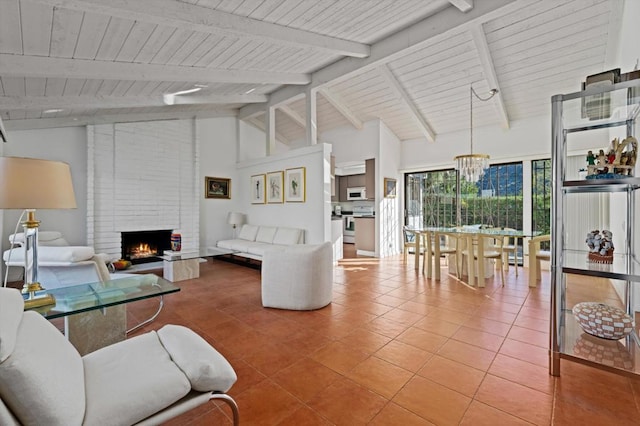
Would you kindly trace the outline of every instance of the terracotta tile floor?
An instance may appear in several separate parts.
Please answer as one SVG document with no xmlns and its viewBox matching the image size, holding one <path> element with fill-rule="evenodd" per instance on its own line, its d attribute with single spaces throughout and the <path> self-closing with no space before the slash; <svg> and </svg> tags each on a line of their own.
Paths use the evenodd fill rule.
<svg viewBox="0 0 640 426">
<path fill-rule="evenodd" d="M 401 256 L 383 259 L 357 258 L 344 259 L 335 269 L 333 304 L 323 309 L 306 313 L 262 308 L 259 271 L 213 259 L 201 265 L 201 278 L 180 282 L 181 292 L 165 297 L 165 309 L 148 330 L 171 322 L 195 329 L 229 359 L 239 377 L 230 393 L 239 405 L 242 425 L 456 425 L 518 425 L 522 424 L 557 425 L 636 425 L 640 423 L 640 381 L 563 360 L 561 378 L 550 377 L 547 370 L 549 283 L 548 273 L 537 288 L 529 289 L 526 270 L 517 277 L 512 267 L 507 274 L 504 288 L 499 280 L 487 279 L 485 289 L 469 288 L 444 272 L 439 283 L 415 272 L 412 259 L 403 265 Z M 176 425 L 231 424 L 227 407 L 210 403 L 171 421 Z M 150 300 L 129 305 L 129 322 L 133 323 L 154 311 L 157 301 Z M 613 300 L 610 288 L 596 286 L 599 295 Z M 586 290 L 575 292 L 577 300 L 595 297 Z"/>
</svg>

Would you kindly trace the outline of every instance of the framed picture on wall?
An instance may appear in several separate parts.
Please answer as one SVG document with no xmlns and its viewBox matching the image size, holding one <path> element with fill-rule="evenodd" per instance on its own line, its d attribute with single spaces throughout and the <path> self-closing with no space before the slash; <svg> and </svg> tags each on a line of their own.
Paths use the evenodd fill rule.
<svg viewBox="0 0 640 426">
<path fill-rule="evenodd" d="M 280 171 L 273 172 L 267 173 L 266 178 L 266 193 L 267 191 L 266 199 L 267 203 L 283 203 L 284 192 L 283 189 L 283 173 L 284 172 Z"/>
<path fill-rule="evenodd" d="M 396 184 L 396 179 L 390 178 L 384 178 L 384 197 L 387 198 L 392 198 L 396 197 L 396 193 L 397 189 Z"/>
<path fill-rule="evenodd" d="M 305 168 L 303 167 L 297 168 L 287 169 L 285 175 L 285 200 L 288 202 L 305 202 L 306 191 Z"/>
<path fill-rule="evenodd" d="M 266 185 L 265 184 L 265 175 L 263 174 L 251 176 L 251 204 L 264 204 L 265 202 L 266 191 L 265 190 Z"/>
<path fill-rule="evenodd" d="M 212 177 L 205 177 L 205 198 L 230 199 L 230 195 L 231 179 L 226 178 Z"/>
</svg>

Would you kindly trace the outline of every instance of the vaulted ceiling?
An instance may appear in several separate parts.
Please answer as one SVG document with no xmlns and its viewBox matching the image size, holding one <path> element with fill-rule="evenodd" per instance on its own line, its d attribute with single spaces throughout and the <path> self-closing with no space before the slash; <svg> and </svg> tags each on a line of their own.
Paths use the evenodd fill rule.
<svg viewBox="0 0 640 426">
<path fill-rule="evenodd" d="M 264 129 L 266 106 L 275 107 L 276 138 L 285 143 L 305 137 L 306 115 L 305 91 L 317 91 L 317 121 L 319 133 L 344 125 L 359 127 L 368 120 L 379 118 L 402 140 L 421 138 L 432 140 L 439 134 L 468 128 L 469 85 L 481 94 L 498 87 L 499 93 L 490 102 L 474 104 L 474 125 L 509 125 L 512 121 L 549 113 L 552 94 L 577 91 L 585 76 L 605 70 L 618 46 L 622 0 L 157 0 L 0 0 L 0 115 L 8 129 L 41 128 L 106 122 L 234 115 Z"/>
</svg>

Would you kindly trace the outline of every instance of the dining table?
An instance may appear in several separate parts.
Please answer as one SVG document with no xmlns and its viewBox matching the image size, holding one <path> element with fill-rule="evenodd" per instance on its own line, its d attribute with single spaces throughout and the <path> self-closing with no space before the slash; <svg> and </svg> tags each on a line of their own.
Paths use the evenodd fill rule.
<svg viewBox="0 0 640 426">
<path fill-rule="evenodd" d="M 420 260 L 421 246 L 424 240 L 424 261 L 426 265 L 426 276 L 439 281 L 441 276 L 440 259 L 440 237 L 445 235 L 458 239 L 462 244 L 457 244 L 456 265 L 461 261 L 461 247 L 475 247 L 478 254 L 477 265 L 477 272 L 474 266 L 475 256 L 466 256 L 468 276 L 467 284 L 474 287 L 476 277 L 478 277 L 477 287 L 484 287 L 485 266 L 484 251 L 485 237 L 494 238 L 516 237 L 521 238 L 536 236 L 540 232 L 527 232 L 519 230 L 490 227 L 463 226 L 461 227 L 432 227 L 410 228 L 416 235 L 415 262 L 415 269 L 420 270 Z"/>
</svg>

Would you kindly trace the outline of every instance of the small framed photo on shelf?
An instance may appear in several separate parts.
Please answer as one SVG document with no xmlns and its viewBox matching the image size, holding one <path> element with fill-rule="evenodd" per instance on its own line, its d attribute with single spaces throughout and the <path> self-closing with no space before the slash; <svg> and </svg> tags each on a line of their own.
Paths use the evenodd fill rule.
<svg viewBox="0 0 640 426">
<path fill-rule="evenodd" d="M 305 175 L 306 171 L 304 167 L 287 169 L 285 175 L 285 198 L 286 202 L 305 202 L 306 190 L 306 184 Z"/>
<path fill-rule="evenodd" d="M 267 191 L 266 199 L 267 203 L 283 203 L 284 192 L 283 189 L 283 171 L 277 171 L 268 173 L 267 172 L 266 179 L 266 193 Z"/>
<path fill-rule="evenodd" d="M 390 178 L 384 178 L 384 197 L 387 198 L 392 198 L 396 197 L 397 187 L 397 183 L 396 179 Z"/>
<path fill-rule="evenodd" d="M 265 182 L 265 175 L 263 174 L 251 176 L 251 204 L 264 204 L 265 202 L 266 191 L 265 188 L 266 187 Z"/>
<path fill-rule="evenodd" d="M 231 179 L 227 178 L 211 177 L 205 177 L 205 198 L 230 199 Z"/>
</svg>

